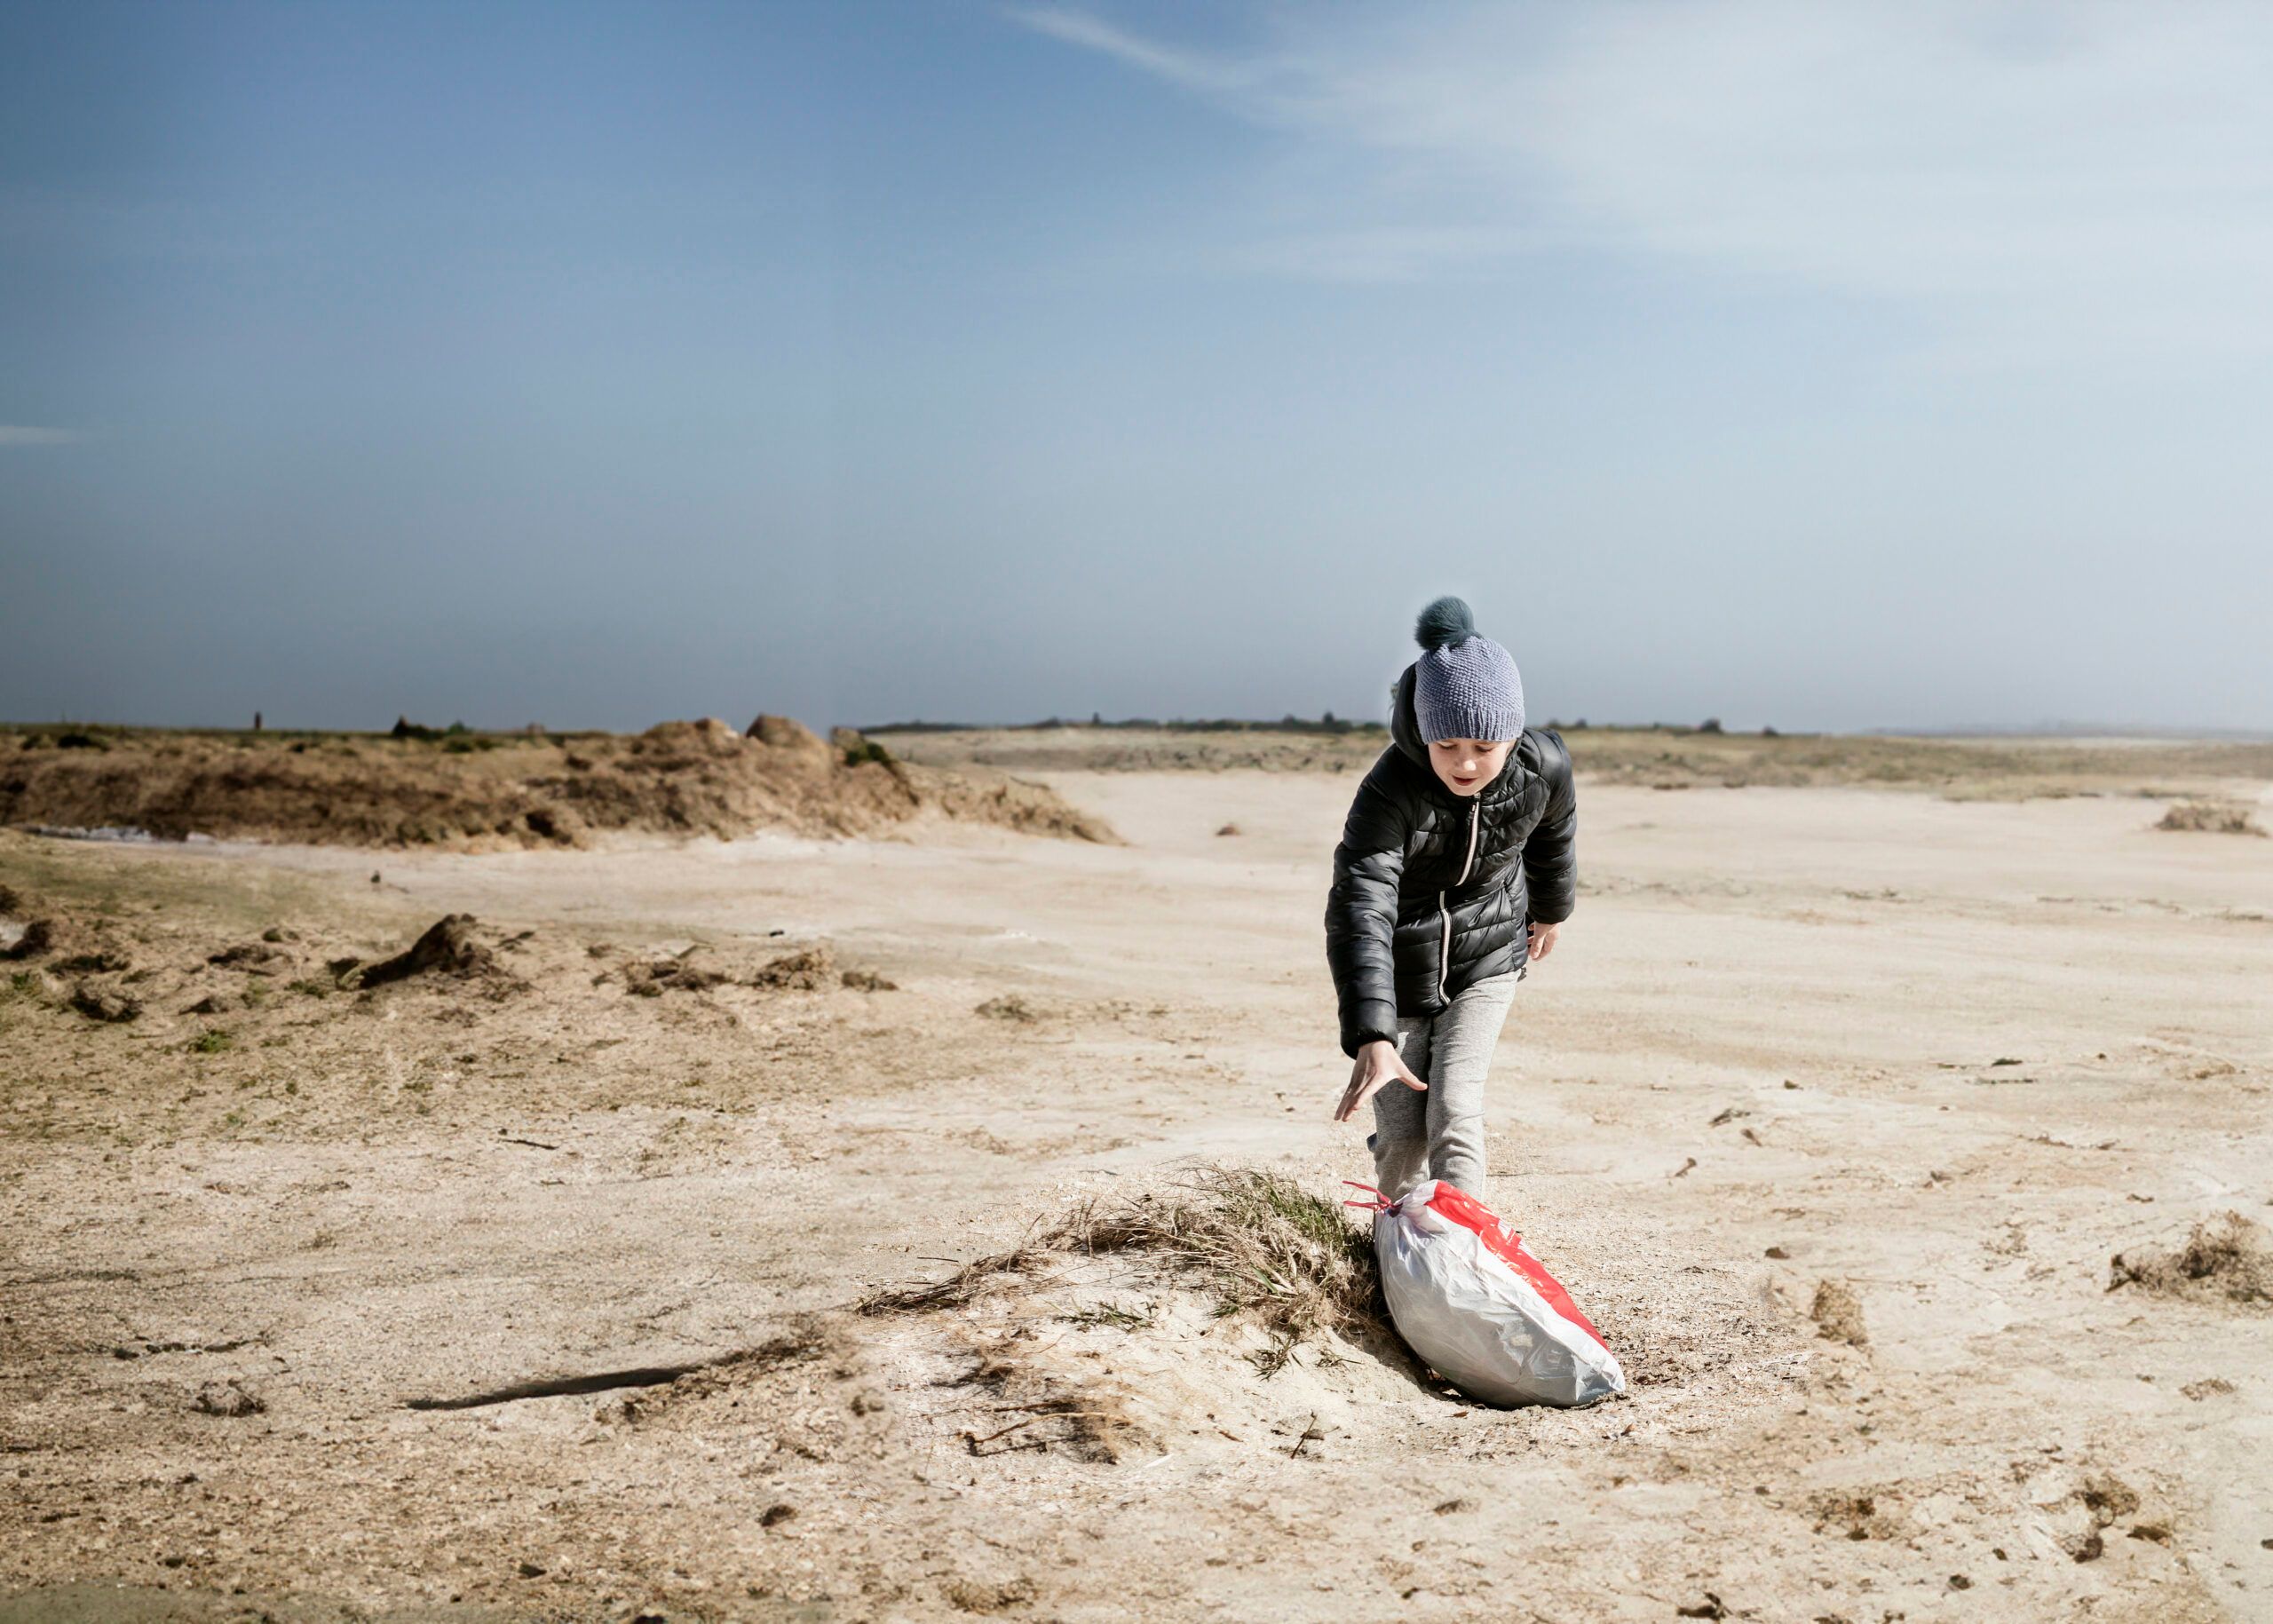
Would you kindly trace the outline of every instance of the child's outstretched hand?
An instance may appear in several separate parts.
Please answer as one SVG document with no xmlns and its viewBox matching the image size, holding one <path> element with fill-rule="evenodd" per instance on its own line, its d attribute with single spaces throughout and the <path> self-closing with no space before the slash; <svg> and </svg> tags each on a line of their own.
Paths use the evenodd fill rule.
<svg viewBox="0 0 2273 1624">
<path fill-rule="evenodd" d="M 1395 1080 L 1415 1090 L 1425 1090 L 1428 1085 L 1411 1072 L 1403 1060 L 1395 1044 L 1386 1040 L 1375 1040 L 1362 1045 L 1356 1058 L 1351 1077 L 1334 1113 L 1334 1121 L 1348 1121 L 1374 1094 L 1390 1082 Z"/>
</svg>

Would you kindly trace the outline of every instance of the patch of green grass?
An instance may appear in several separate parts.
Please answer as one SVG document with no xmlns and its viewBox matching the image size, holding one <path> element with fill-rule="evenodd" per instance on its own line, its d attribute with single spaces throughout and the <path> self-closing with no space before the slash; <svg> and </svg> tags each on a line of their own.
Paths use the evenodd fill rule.
<svg viewBox="0 0 2273 1624">
<path fill-rule="evenodd" d="M 328 997 L 335 989 L 331 984 L 311 978 L 300 978 L 286 984 L 286 990 L 315 998 Z"/>
<path fill-rule="evenodd" d="M 214 1054 L 226 1051 L 234 1046 L 234 1034 L 227 1029 L 216 1027 L 205 1030 L 186 1046 L 191 1051 L 202 1054 Z"/>
</svg>

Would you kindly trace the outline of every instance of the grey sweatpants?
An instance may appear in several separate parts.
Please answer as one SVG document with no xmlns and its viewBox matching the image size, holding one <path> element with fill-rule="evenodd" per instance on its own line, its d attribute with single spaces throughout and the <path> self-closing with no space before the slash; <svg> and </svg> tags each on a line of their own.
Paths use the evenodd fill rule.
<svg viewBox="0 0 2273 1624">
<path fill-rule="evenodd" d="M 1483 1107 L 1484 1088 L 1492 1058 L 1522 973 L 1510 971 L 1473 982 L 1454 996 L 1448 1007 L 1434 1018 L 1400 1018 L 1398 1023 L 1399 1053 L 1406 1066 L 1430 1086 L 1417 1091 L 1398 1081 L 1387 1084 L 1374 1095 L 1375 1130 L 1367 1139 L 1374 1156 L 1377 1187 L 1392 1201 L 1428 1177 L 1438 1178 L 1480 1200 L 1485 1199 L 1485 1157 Z"/>
</svg>

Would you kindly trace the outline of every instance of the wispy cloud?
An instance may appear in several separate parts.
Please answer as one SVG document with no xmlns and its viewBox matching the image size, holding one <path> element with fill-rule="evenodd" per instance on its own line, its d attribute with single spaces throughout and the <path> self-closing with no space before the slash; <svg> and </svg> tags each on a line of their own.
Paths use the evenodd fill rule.
<svg viewBox="0 0 2273 1624">
<path fill-rule="evenodd" d="M 2273 8 L 2240 4 L 1823 5 L 1809 0 L 1725 0 L 1555 9 L 1463 1 L 1381 12 L 1290 7 L 1258 13 L 1257 42 L 1205 49 L 1149 38 L 1086 12 L 1025 11 L 1020 20 L 1291 137 L 1269 172 L 1251 176 L 1258 229 L 1247 242 L 1221 245 L 1236 259 L 1315 274 L 1421 279 L 1490 270 L 1547 245 L 1629 253 L 1912 304 L 1957 320 L 2009 321 L 2024 346 L 2047 334 L 2146 345 L 2273 347 Z"/>
<path fill-rule="evenodd" d="M 54 446 L 78 443 L 85 437 L 71 430 L 51 427 L 0 424 L 0 447 L 19 446 Z"/>
<path fill-rule="evenodd" d="M 1010 14 L 1026 26 L 1065 43 L 1095 51 L 1184 88 L 1219 92 L 1242 92 L 1260 88 L 1239 64 L 1153 43 L 1091 14 L 1054 7 L 1015 8 Z"/>
</svg>

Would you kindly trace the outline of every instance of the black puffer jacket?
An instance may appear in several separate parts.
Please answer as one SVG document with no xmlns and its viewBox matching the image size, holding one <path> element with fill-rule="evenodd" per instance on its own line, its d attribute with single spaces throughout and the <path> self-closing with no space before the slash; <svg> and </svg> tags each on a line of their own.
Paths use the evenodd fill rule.
<svg viewBox="0 0 2273 1624">
<path fill-rule="evenodd" d="M 1473 980 L 1521 968 L 1528 957 L 1527 923 L 1556 923 L 1570 916 L 1575 902 L 1575 796 L 1570 760 L 1559 734 L 1550 729 L 1526 729 L 1495 778 L 1472 796 L 1457 796 L 1435 774 L 1414 715 L 1414 668 L 1408 666 L 1396 686 L 1390 728 L 1392 741 L 1358 786 L 1337 849 L 1325 920 L 1327 955 L 1338 995 L 1342 1046 L 1350 1056 L 1372 1039 L 1397 1040 L 1397 1017 L 1434 1015 Z"/>
</svg>

